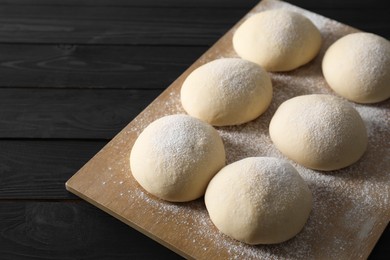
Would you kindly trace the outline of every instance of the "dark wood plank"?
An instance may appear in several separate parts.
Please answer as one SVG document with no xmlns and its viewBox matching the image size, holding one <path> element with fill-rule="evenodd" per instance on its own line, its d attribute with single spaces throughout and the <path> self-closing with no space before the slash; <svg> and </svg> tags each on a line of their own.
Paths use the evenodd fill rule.
<svg viewBox="0 0 390 260">
<path fill-rule="evenodd" d="M 64 5 L 60 6 L 52 5 L 43 5 L 39 6 L 25 4 L 22 9 L 19 5 L 2 5 L 0 9 L 0 43 L 60 43 L 83 44 L 140 44 L 159 45 L 163 44 L 176 45 L 197 45 L 210 46 L 247 12 L 252 7 L 240 8 L 199 8 L 185 7 L 181 8 L 169 7 L 95 6 L 94 5 L 82 6 Z M 333 10 L 331 4 L 326 8 L 320 8 L 309 4 L 310 10 L 330 17 L 358 28 L 389 37 L 389 10 L 384 0 L 370 8 L 350 9 L 344 9 Z M 303 2 L 297 2 L 297 4 L 302 3 L 302 7 L 307 8 Z"/>
<path fill-rule="evenodd" d="M 0 44 L 0 87 L 14 87 L 67 88 L 112 88 L 151 89 L 164 89 L 174 80 L 207 49 L 207 47 L 187 46 L 124 46 L 48 45 L 24 45 Z"/>
<path fill-rule="evenodd" d="M 104 141 L 59 141 L 53 140 L 49 141 L 31 140 L 0 140 L 0 200 L 21 199 L 64 199 L 75 198 L 75 196 L 65 190 L 65 182 L 108 142 Z"/>
<path fill-rule="evenodd" d="M 140 233 L 94 207 L 82 201 L 70 202 L 8 202 L 0 201 L 0 258 L 5 260 L 26 259 L 158 259 L 180 259 L 179 256 Z"/>
<path fill-rule="evenodd" d="M 104 139 L 111 139 L 148 105 L 151 101 L 160 94 L 161 90 L 98 90 L 86 89 L 82 90 L 68 89 L 36 89 L 32 90 L 20 89 L 0 89 L 0 134 L 1 138 L 37 138 Z"/>
<path fill-rule="evenodd" d="M 65 6 L 63 5 L 76 6 L 110 6 L 133 7 L 181 7 L 179 8 L 188 7 L 196 7 L 219 8 L 248 8 L 257 4 L 260 0 L 212 0 L 214 1 L 206 0 L 165 0 L 161 1 L 149 0 L 141 0 L 143 1 L 135 0 L 82 0 L 84 1 L 76 0 L 65 0 L 67 1 L 59 0 L 0 0 L 0 5 L 18 5 L 22 6 L 29 5 L 35 5 L 37 6 L 44 5 Z"/>
<path fill-rule="evenodd" d="M 202 8 L 206 7 L 209 8 L 250 8 L 258 3 L 261 0 L 212 0 L 214 1 L 206 0 L 165 0 L 161 1 L 149 0 L 144 0 L 140 1 L 136 0 L 69 0 L 64 1 L 62 0 L 0 0 L 0 5 L 14 5 L 23 6 L 30 5 L 39 6 L 43 5 L 60 6 L 101 6 L 132 7 L 176 7 L 181 8 L 185 7 Z M 345 0 L 319 0 L 315 1 L 301 0 L 284 0 L 295 5 L 310 9 L 368 9 L 380 9 L 386 6 L 386 0 L 373 0 L 367 1 Z"/>
<path fill-rule="evenodd" d="M 40 6 L 26 5 L 22 7 L 15 5 L 3 5 L 0 9 L 0 43 L 46 43 L 99 44 L 142 44 L 159 45 L 163 44 L 178 45 L 203 45 L 208 46 L 212 44 L 219 38 L 248 11 L 248 8 L 241 9 L 237 8 L 230 9 L 226 8 L 158 8 L 95 6 L 81 6 L 77 7 L 64 5 L 59 7 L 47 5 Z"/>
</svg>

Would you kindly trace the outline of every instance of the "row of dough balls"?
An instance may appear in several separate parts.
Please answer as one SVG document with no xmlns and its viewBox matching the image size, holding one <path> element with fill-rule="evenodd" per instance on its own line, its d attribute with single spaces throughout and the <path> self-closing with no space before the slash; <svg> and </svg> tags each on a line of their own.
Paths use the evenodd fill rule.
<svg viewBox="0 0 390 260">
<path fill-rule="evenodd" d="M 293 166 L 282 159 L 266 157 L 253 157 L 244 159 L 225 166 L 226 159 L 224 146 L 221 138 L 216 130 L 210 125 L 196 118 L 186 115 L 169 115 L 161 118 L 151 123 L 138 137 L 132 149 L 130 156 L 130 165 L 132 174 L 139 184 L 149 193 L 161 199 L 174 202 L 183 202 L 193 200 L 205 195 L 204 200 L 211 219 L 218 229 L 223 233 L 235 239 L 250 244 L 270 244 L 283 242 L 291 238 L 301 231 L 308 218 L 312 208 L 312 194 L 306 183 Z"/>
<path fill-rule="evenodd" d="M 279 9 L 259 13 L 250 17 L 238 28 L 233 37 L 233 46 L 238 55 L 242 58 L 253 62 L 261 66 L 268 71 L 276 72 L 281 71 L 289 71 L 299 67 L 311 61 L 319 52 L 321 45 L 321 34 L 314 24 L 307 18 L 300 14 Z M 330 46 L 326 52 L 322 64 L 323 74 L 328 84 L 336 93 L 345 98 L 358 103 L 374 103 L 382 101 L 390 97 L 390 44 L 388 40 L 379 36 L 369 33 L 354 33 L 343 37 Z"/>
<path fill-rule="evenodd" d="M 215 126 L 238 125 L 253 120 L 265 112 L 272 100 L 272 83 L 267 71 L 284 71 L 294 69 L 308 62 L 316 56 L 321 46 L 321 35 L 313 23 L 303 15 L 285 10 L 278 9 L 259 13 L 248 18 L 236 31 L 233 37 L 234 50 L 244 59 L 232 58 L 225 58 L 214 60 L 194 70 L 185 80 L 181 89 L 181 100 L 183 107 L 188 114 Z M 364 124 L 357 111 L 345 101 L 329 96 L 310 95 L 286 101 L 276 112 L 270 126 L 270 135 L 277 148 L 289 158 L 309 168 L 328 171 L 335 170 L 348 166 L 357 161 L 363 154 L 367 145 L 367 134 Z M 368 103 L 383 101 L 390 96 L 390 43 L 385 39 L 370 33 L 355 33 L 343 37 L 334 43 L 326 52 L 322 65 L 325 79 L 334 90 L 342 96 L 357 102 Z M 285 129 L 290 129 L 286 134 Z"/>
<path fill-rule="evenodd" d="M 277 148 L 289 158 L 309 168 L 320 170 L 336 170 L 347 166 L 357 161 L 365 151 L 367 143 L 367 136 L 365 126 L 358 112 L 347 102 L 339 98 L 329 95 L 307 95 L 293 98 L 284 102 L 273 116 L 270 126 L 270 135 Z M 215 60 L 199 68 L 188 76 L 181 89 L 181 98 L 182 104 L 188 114 L 215 126 L 241 124 L 256 118 L 268 108 L 272 98 L 272 84 L 267 72 L 257 65 L 245 60 L 234 58 Z"/>
<path fill-rule="evenodd" d="M 212 61 L 194 70 L 185 80 L 181 89 L 181 98 L 182 104 L 187 113 L 216 126 L 237 125 L 253 120 L 262 114 L 272 101 L 272 83 L 266 71 L 285 71 L 292 70 L 307 63 L 317 55 L 321 46 L 321 34 L 312 22 L 301 14 L 279 9 L 256 14 L 247 19 L 236 31 L 233 37 L 233 46 L 238 55 L 243 59 L 226 58 Z M 343 37 L 330 46 L 326 52 L 322 64 L 323 74 L 330 87 L 339 95 L 352 101 L 360 103 L 373 103 L 383 101 L 390 97 L 390 42 L 381 37 L 370 33 L 355 33 Z"/>
</svg>

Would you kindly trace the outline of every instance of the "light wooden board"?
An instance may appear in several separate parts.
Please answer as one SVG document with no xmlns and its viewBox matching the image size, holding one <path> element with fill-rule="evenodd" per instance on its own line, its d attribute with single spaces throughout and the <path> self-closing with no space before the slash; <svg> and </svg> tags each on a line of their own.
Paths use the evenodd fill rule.
<svg viewBox="0 0 390 260">
<path fill-rule="evenodd" d="M 321 61 L 325 51 L 335 40 L 344 35 L 358 30 L 280 1 L 266 0 L 261 2 L 187 70 L 136 118 L 67 182 L 65 186 L 68 190 L 187 258 L 208 259 L 214 258 L 247 259 L 259 258 L 266 259 L 284 258 L 295 259 L 349 259 L 366 258 L 371 251 L 390 219 L 390 142 L 389 138 L 390 120 L 390 100 L 374 105 L 360 105 L 351 103 L 359 112 L 365 122 L 369 136 L 369 144 L 365 155 L 355 164 L 342 170 L 331 172 L 322 172 L 310 170 L 290 161 L 298 170 L 311 188 L 314 198 L 314 207 L 309 219 L 302 232 L 292 239 L 282 244 L 272 245 L 249 246 L 229 238 L 218 232 L 209 219 L 202 198 L 188 203 L 170 203 L 159 200 L 147 194 L 134 180 L 129 169 L 128 157 L 135 139 L 149 123 L 165 115 L 183 113 L 179 97 L 180 88 L 183 81 L 190 72 L 201 65 L 215 59 L 225 57 L 237 57 L 232 48 L 231 40 L 234 31 L 241 22 L 254 13 L 270 9 L 283 8 L 302 13 L 313 21 L 320 30 L 324 41 L 319 55 L 310 63 L 294 71 L 285 73 L 271 73 L 274 90 L 274 96 L 270 108 L 256 120 L 240 126 L 218 128 L 226 146 L 228 163 L 250 156 L 271 156 L 284 158 L 273 145 L 268 134 L 269 121 L 279 105 L 284 101 L 298 95 L 314 93 L 322 93 L 333 94 L 323 79 L 321 71 Z"/>
</svg>

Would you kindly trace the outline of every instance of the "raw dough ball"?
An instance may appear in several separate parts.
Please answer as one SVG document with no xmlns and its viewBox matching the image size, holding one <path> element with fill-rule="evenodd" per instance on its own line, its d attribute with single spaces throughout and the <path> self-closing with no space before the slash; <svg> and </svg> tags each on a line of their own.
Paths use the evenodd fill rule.
<svg viewBox="0 0 390 260">
<path fill-rule="evenodd" d="M 357 161 L 363 154 L 366 148 L 368 140 L 365 126 L 358 112 L 347 102 L 340 98 L 329 95 L 320 95 L 315 94 L 295 97 L 282 103 L 275 113 L 270 123 L 269 129 L 271 138 L 276 147 L 285 155 L 291 159 L 306 167 L 319 170 L 329 171 L 339 169 L 350 165 Z"/>
<path fill-rule="evenodd" d="M 261 115 L 268 107 L 272 98 L 272 85 L 269 75 L 259 66 L 251 62 L 236 58 L 225 58 L 212 61 L 194 70 L 187 78 L 183 84 L 181 90 L 181 101 L 184 108 L 190 115 L 216 126 L 235 125 L 241 124 L 252 120 Z"/>
<path fill-rule="evenodd" d="M 249 244 L 271 244 L 283 242 L 291 238 L 301 231 L 309 216 L 312 206 L 312 195 L 307 185 L 292 165 L 280 159 L 263 157 L 251 157 L 236 162 L 226 166 L 212 179 L 206 190 L 205 199 L 206 206 L 212 221 L 221 232 L 233 238 Z"/>
<path fill-rule="evenodd" d="M 307 63 L 315 57 L 319 51 L 321 46 L 322 40 L 320 32 L 310 20 L 301 14 L 280 9 L 261 12 L 250 17 L 238 28 L 233 37 L 233 46 L 238 55 L 244 59 L 252 61 L 262 66 L 268 71 L 289 71 Z"/>
<path fill-rule="evenodd" d="M 159 119 L 151 123 L 139 136 L 132 149 L 130 157 L 130 163 L 131 171 L 134 177 L 143 188 L 150 193 L 162 199 L 176 202 L 180 202 L 193 200 L 202 196 L 210 180 L 225 164 L 225 152 L 223 142 L 217 131 L 211 126 L 195 118 L 185 115 L 171 115 Z"/>
<path fill-rule="evenodd" d="M 382 101 L 390 97 L 390 42 L 382 37 L 369 33 L 353 33 L 345 36 L 338 40 L 326 51 L 322 64 L 322 68 L 324 76 L 330 87 L 338 94 L 352 101 L 360 103 L 373 103 Z"/>
</svg>

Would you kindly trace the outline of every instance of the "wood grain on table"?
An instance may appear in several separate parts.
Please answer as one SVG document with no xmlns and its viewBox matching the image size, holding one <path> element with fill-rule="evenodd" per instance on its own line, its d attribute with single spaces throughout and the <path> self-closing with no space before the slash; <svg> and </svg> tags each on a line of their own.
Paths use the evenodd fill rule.
<svg viewBox="0 0 390 260">
<path fill-rule="evenodd" d="M 44 258 L 52 259 L 79 258 L 83 259 L 173 258 L 179 257 L 172 252 L 122 223 L 65 191 L 63 183 L 82 166 L 209 47 L 258 2 L 251 0 L 186 1 L 172 0 L 161 1 L 149 0 L 145 1 L 103 0 L 94 1 L 0 0 L 0 7 L 0 174 L 0 259 L 21 259 Z M 328 1 L 290 0 L 291 3 L 360 29 L 376 33 L 388 38 L 390 34 L 387 0 L 365 1 Z M 388 228 L 371 254 L 371 259 L 385 259 L 390 253 L 388 248 L 390 234 Z"/>
</svg>

